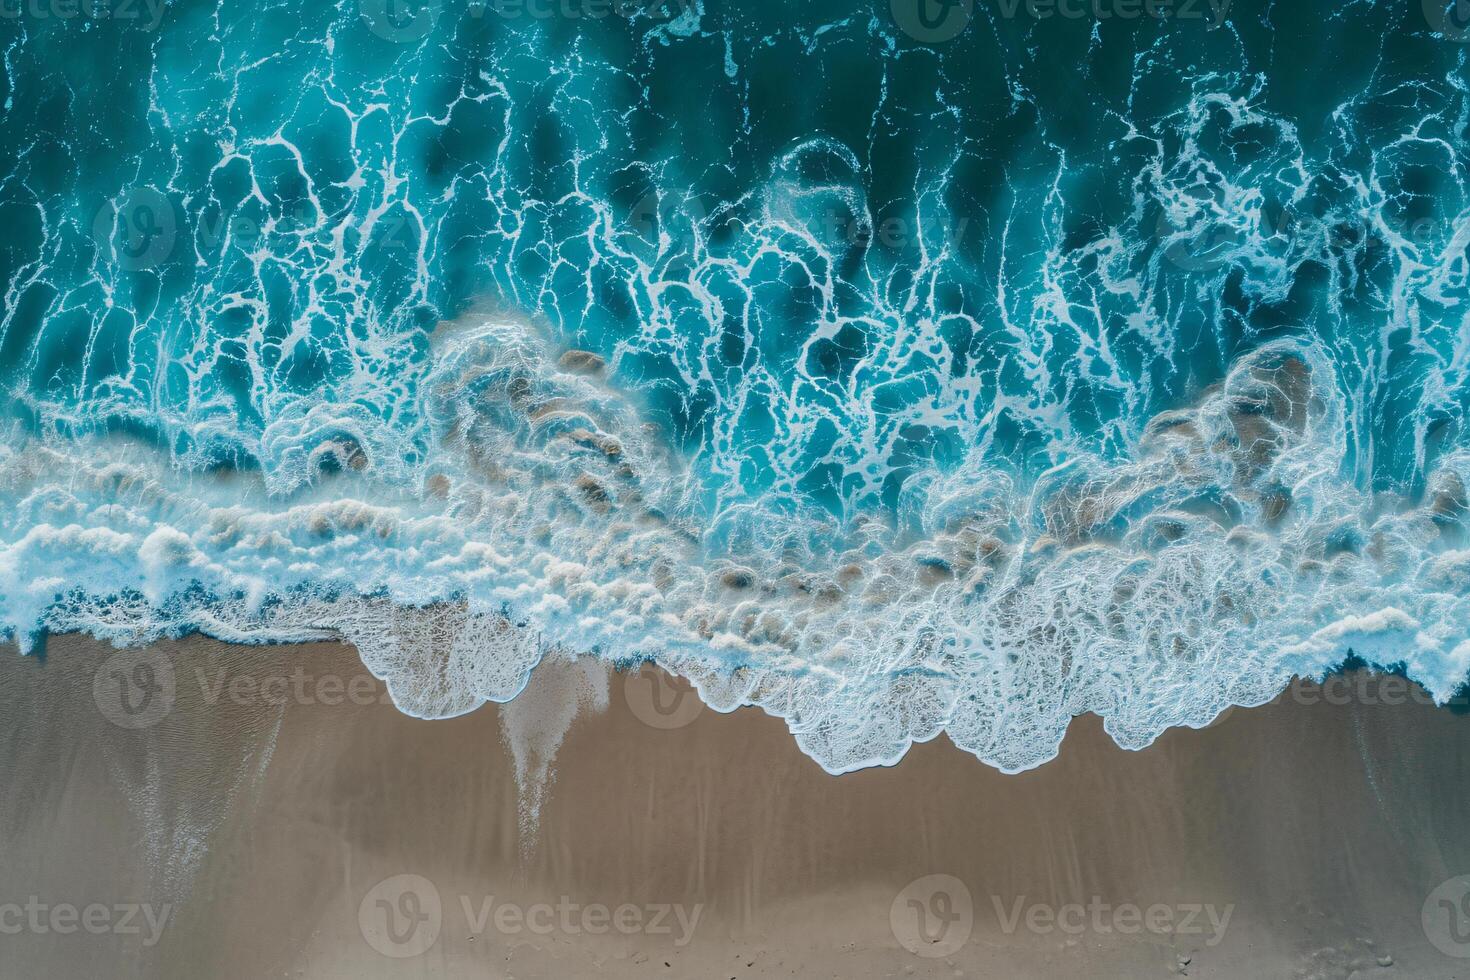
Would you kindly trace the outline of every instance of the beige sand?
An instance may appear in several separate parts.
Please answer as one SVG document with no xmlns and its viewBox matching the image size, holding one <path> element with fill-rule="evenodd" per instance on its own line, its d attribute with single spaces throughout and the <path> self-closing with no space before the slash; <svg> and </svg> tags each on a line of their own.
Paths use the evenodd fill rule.
<svg viewBox="0 0 1470 980">
<path fill-rule="evenodd" d="M 546 666 L 521 701 L 433 723 L 399 715 L 345 647 L 239 648 L 196 638 L 123 655 L 86 638 L 52 638 L 44 663 L 1 650 L 0 974 L 2 978 L 751 977 L 1470 977 L 1470 940 L 1470 906 L 1451 878 L 1470 871 L 1470 720 L 1393 695 L 1370 679 L 1323 704 L 1308 696 L 1229 716 L 1208 730 L 1173 732 L 1142 754 L 1119 751 L 1092 717 L 1077 720 L 1059 759 L 1034 773 L 1003 777 L 941 741 L 915 748 L 900 766 L 832 778 L 798 753 L 782 722 L 749 709 L 725 716 L 673 697 L 653 675 L 610 676 L 597 664 Z M 584 704 L 556 752 L 538 814 L 532 781 L 576 697 Z"/>
</svg>

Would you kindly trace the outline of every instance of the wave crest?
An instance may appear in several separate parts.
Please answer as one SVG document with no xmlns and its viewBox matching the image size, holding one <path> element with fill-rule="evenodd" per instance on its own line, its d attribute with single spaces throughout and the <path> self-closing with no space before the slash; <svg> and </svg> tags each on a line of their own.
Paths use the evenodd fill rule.
<svg viewBox="0 0 1470 980">
<path fill-rule="evenodd" d="M 1204 726 L 1229 705 L 1265 703 L 1295 675 L 1322 675 L 1351 651 L 1381 665 L 1401 663 L 1440 700 L 1450 698 L 1470 667 L 1465 592 L 1470 566 L 1463 542 L 1468 456 L 1447 455 L 1421 500 L 1361 492 L 1345 474 L 1345 403 L 1324 352 L 1298 341 L 1271 342 L 1243 358 L 1194 407 L 1158 415 L 1126 459 L 1079 454 L 1025 484 L 975 465 L 933 475 L 908 491 L 904 520 L 837 525 L 826 515 L 750 510 L 744 530 L 700 528 L 697 486 L 635 404 L 599 379 L 596 359 L 575 352 L 558 357 L 524 325 L 494 319 L 440 329 L 426 383 L 433 447 L 408 484 L 348 466 L 285 502 L 255 473 L 189 474 L 146 447 L 116 439 L 20 442 L 0 455 L 0 582 L 4 627 L 23 640 L 40 630 L 83 630 L 124 643 L 195 630 L 241 642 L 339 637 L 352 642 L 406 712 L 441 718 L 514 697 L 550 646 L 628 664 L 649 659 L 692 680 L 715 709 L 754 705 L 785 719 L 805 752 L 833 773 L 897 761 L 912 743 L 946 733 L 956 744 L 1005 772 L 1031 768 L 1054 756 L 1073 715 L 1095 711 L 1121 746 L 1140 749 L 1172 725 Z"/>
</svg>

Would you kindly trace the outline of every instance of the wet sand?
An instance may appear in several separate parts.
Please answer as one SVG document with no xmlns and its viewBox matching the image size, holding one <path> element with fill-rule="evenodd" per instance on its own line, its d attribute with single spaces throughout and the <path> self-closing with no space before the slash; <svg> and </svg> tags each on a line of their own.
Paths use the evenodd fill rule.
<svg viewBox="0 0 1470 980">
<path fill-rule="evenodd" d="M 1328 698 L 1297 695 L 1260 709 L 1236 710 L 1205 731 L 1173 731 L 1144 753 L 1118 750 L 1094 717 L 1077 718 L 1058 760 L 1022 776 L 1001 776 L 942 740 L 916 747 L 900 765 L 832 778 L 798 752 L 783 722 L 751 709 L 720 716 L 651 673 L 617 675 L 592 662 L 544 665 L 521 700 L 442 722 L 402 716 L 344 645 L 240 648 L 197 637 L 124 653 L 82 637 L 53 637 L 40 660 L 1 650 L 0 977 L 319 978 L 432 977 L 1014 977 L 1470 977 L 1470 884 L 1451 880 L 1470 871 L 1470 718 L 1427 706 L 1369 677 Z"/>
</svg>

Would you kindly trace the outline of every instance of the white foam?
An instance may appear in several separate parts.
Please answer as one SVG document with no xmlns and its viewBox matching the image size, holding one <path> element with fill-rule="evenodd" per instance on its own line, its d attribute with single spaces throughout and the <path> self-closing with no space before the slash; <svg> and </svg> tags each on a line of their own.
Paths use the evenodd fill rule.
<svg viewBox="0 0 1470 980">
<path fill-rule="evenodd" d="M 692 680 L 715 709 L 755 705 L 786 720 L 802 749 L 833 773 L 897 761 L 912 743 L 946 733 L 957 745 L 1004 771 L 1022 771 L 1054 756 L 1072 716 L 1095 711 L 1121 746 L 1139 749 L 1172 725 L 1204 726 L 1228 705 L 1265 703 L 1295 674 L 1321 673 L 1351 651 L 1381 664 L 1401 661 L 1442 700 L 1464 679 L 1470 617 L 1462 589 L 1445 493 L 1418 507 L 1361 493 L 1333 462 L 1343 459 L 1345 411 L 1323 353 L 1301 342 L 1275 342 L 1252 353 L 1195 407 L 1156 419 L 1129 459 L 1077 456 L 1025 487 L 977 462 L 925 478 L 905 503 L 914 531 L 898 533 L 868 520 L 843 529 L 803 512 L 750 513 L 751 531 L 720 551 L 700 530 L 681 465 L 615 390 L 561 369 L 523 326 L 493 321 L 441 335 L 427 386 L 434 447 L 409 481 L 351 469 L 283 497 L 251 474 L 189 474 L 148 448 L 122 441 L 20 442 L 0 459 L 0 622 L 23 641 L 39 630 L 84 630 L 127 644 L 197 629 L 241 642 L 342 637 L 354 643 L 403 709 L 424 718 L 446 717 L 517 696 L 547 649 L 557 646 L 617 662 L 651 659 Z M 533 735 L 509 713 L 527 786 L 545 784 L 541 764 L 561 725 Z M 1429 481 L 1452 496 L 1470 461 L 1454 455 Z"/>
</svg>

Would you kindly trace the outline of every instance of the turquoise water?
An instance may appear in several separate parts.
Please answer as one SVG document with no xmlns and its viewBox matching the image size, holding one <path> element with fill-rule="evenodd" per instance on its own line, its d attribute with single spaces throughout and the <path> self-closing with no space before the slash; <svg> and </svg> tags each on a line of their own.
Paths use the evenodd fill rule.
<svg viewBox="0 0 1470 980">
<path fill-rule="evenodd" d="M 670 0 L 368 0 L 323 4 L 12 1 L 0 11 L 0 279 L 0 626 L 28 648 L 46 631 L 83 629 L 125 643 L 196 630 L 246 642 L 346 636 L 409 712 L 435 718 L 514 696 L 549 646 L 629 664 L 651 658 L 692 679 L 716 708 L 754 703 L 786 719 L 804 751 L 834 773 L 891 760 L 940 733 L 1009 772 L 1046 761 L 1075 714 L 1096 711 L 1127 748 L 1275 695 L 1294 673 L 1320 675 L 1351 654 L 1405 671 L 1447 699 L 1470 673 L 1470 545 L 1466 539 L 1470 383 L 1470 12 L 1454 2 L 911 0 L 792 4 Z"/>
</svg>

